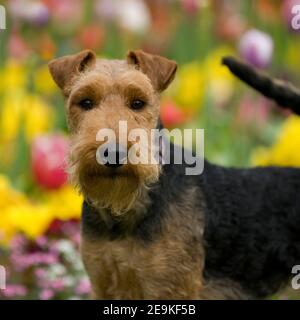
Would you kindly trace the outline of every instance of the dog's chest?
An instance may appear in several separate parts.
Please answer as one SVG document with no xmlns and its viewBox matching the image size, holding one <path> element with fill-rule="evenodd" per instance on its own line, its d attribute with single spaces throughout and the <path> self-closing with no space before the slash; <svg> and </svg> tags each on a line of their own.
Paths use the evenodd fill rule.
<svg viewBox="0 0 300 320">
<path fill-rule="evenodd" d="M 94 295 L 97 299 L 172 299 L 170 298 L 182 299 L 197 298 L 202 284 L 199 274 L 203 266 L 200 251 L 197 257 L 192 258 L 187 250 L 174 239 L 159 241 L 157 243 L 145 244 L 138 242 L 133 238 L 112 241 L 108 240 L 98 240 L 94 242 L 86 240 L 83 236 L 82 245 L 82 254 L 84 263 L 92 284 Z"/>
</svg>

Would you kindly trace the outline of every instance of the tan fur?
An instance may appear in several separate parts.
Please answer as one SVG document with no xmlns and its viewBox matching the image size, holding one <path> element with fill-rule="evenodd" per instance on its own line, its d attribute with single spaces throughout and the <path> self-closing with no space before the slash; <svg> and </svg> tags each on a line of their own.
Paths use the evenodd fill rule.
<svg viewBox="0 0 300 320">
<path fill-rule="evenodd" d="M 83 234 L 81 251 L 84 263 L 91 280 L 95 299 L 199 299 L 203 286 L 201 272 L 203 268 L 204 257 L 203 246 L 197 246 L 193 247 L 187 246 L 184 240 L 188 233 L 188 229 L 192 225 L 193 221 L 181 221 L 182 211 L 189 207 L 190 199 L 197 194 L 192 190 L 189 196 L 179 207 L 171 204 L 169 210 L 176 210 L 178 219 L 170 219 L 165 222 L 163 234 L 153 242 L 149 243 L 137 242 L 129 236 L 125 239 L 111 241 L 106 239 L 94 241 Z M 199 230 L 199 239 L 204 230 Z"/>
<path fill-rule="evenodd" d="M 157 126 L 159 115 L 159 100 L 160 92 L 166 89 L 175 76 L 177 66 L 175 62 L 158 56 L 147 54 L 141 51 L 133 51 L 128 54 L 126 61 L 116 60 L 97 60 L 93 52 L 85 51 L 78 54 L 57 59 L 49 63 L 50 71 L 55 81 L 62 90 L 66 100 L 66 113 L 72 141 L 69 159 L 69 178 L 77 185 L 87 201 L 95 208 L 95 211 L 108 225 L 113 216 L 119 216 L 128 231 L 123 237 L 113 240 L 109 237 L 100 235 L 95 239 L 88 234 L 83 233 L 81 249 L 84 264 L 91 281 L 95 299 L 212 299 L 235 298 L 244 297 L 241 289 L 235 284 L 226 280 L 206 283 L 203 278 L 205 255 L 203 241 L 204 220 L 202 215 L 184 214 L 188 212 L 193 213 L 193 204 L 201 193 L 197 188 L 186 190 L 186 194 L 174 204 L 170 203 L 166 217 L 162 224 L 162 232 L 149 242 L 135 239 L 130 232 L 135 226 L 138 219 L 144 215 L 149 201 L 148 190 L 159 177 L 161 167 L 157 164 L 139 165 L 126 164 L 118 169 L 118 175 L 111 175 L 106 167 L 96 162 L 96 150 L 102 143 L 95 140 L 99 128 L 112 128 L 118 136 L 119 120 L 127 120 L 128 130 L 139 128 L 145 129 L 150 137 L 149 131 Z M 146 108 L 136 111 L 130 109 L 130 102 L 134 97 L 146 101 Z M 93 99 L 94 108 L 88 111 L 80 109 L 79 102 L 84 99 Z M 196 236 L 190 236 L 197 226 Z M 129 138 L 122 136 L 125 141 Z M 133 142 L 127 141 L 129 146 Z"/>
<path fill-rule="evenodd" d="M 50 63 L 50 69 L 54 78 L 63 91 L 66 97 L 66 111 L 68 122 L 72 137 L 71 150 L 69 160 L 69 175 L 72 182 L 79 187 L 81 192 L 95 205 L 100 208 L 110 208 L 115 215 L 119 215 L 129 210 L 138 198 L 144 188 L 158 179 L 160 169 L 157 164 L 137 165 L 128 164 L 122 169 L 122 173 L 113 178 L 106 174 L 106 169 L 100 166 L 96 161 L 96 150 L 102 144 L 96 141 L 96 136 L 99 129 L 106 128 L 113 129 L 118 136 L 119 120 L 126 120 L 128 125 L 128 132 L 133 129 L 143 128 L 147 131 L 150 138 L 150 130 L 155 127 L 159 114 L 159 94 L 154 89 L 148 76 L 138 70 L 134 64 L 129 64 L 125 61 L 115 60 L 95 60 L 95 55 L 85 52 L 78 55 L 61 58 Z M 135 113 L 127 106 L 133 97 L 137 97 L 147 101 L 148 107 L 141 111 Z M 86 98 L 93 99 L 98 106 L 86 113 L 78 108 L 78 102 Z M 63 72 L 64 66 L 67 66 L 68 81 Z M 78 63 L 83 68 L 81 72 L 78 71 Z M 85 59 L 86 70 L 81 59 Z M 129 147 L 131 142 L 128 142 Z"/>
</svg>

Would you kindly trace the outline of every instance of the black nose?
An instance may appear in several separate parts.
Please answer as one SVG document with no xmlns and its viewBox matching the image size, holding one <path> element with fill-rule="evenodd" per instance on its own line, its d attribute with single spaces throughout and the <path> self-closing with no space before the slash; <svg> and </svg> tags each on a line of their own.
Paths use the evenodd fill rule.
<svg viewBox="0 0 300 320">
<path fill-rule="evenodd" d="M 113 143 L 107 147 L 103 154 L 105 158 L 104 161 L 105 166 L 113 168 L 116 168 L 122 166 L 125 162 L 127 158 L 127 150 L 121 145 L 117 143 Z"/>
</svg>

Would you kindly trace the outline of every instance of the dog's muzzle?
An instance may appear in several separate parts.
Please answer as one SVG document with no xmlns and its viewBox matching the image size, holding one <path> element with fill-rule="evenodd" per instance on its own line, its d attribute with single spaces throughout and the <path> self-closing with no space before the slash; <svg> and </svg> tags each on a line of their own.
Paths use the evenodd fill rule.
<svg viewBox="0 0 300 320">
<path fill-rule="evenodd" d="M 127 159 L 127 152 L 126 148 L 121 145 L 117 143 L 113 143 L 99 147 L 96 154 L 97 162 L 104 165 L 108 167 L 115 168 L 122 166 L 126 161 Z"/>
</svg>

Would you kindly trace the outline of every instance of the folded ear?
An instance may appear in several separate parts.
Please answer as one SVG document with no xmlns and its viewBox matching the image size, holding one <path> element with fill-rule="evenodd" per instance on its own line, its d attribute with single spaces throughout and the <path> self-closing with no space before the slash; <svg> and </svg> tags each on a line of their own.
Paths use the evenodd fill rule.
<svg viewBox="0 0 300 320">
<path fill-rule="evenodd" d="M 130 64 L 134 64 L 144 73 L 148 76 L 152 83 L 155 89 L 160 92 L 167 88 L 174 78 L 176 73 L 177 67 L 177 62 L 173 61 L 160 56 L 146 53 L 141 50 L 134 51 L 130 51 L 127 56 L 127 62 Z"/>
<path fill-rule="evenodd" d="M 72 55 L 68 55 L 60 58 L 55 59 L 49 62 L 48 66 L 51 74 L 58 87 L 64 91 L 70 83 L 74 76 L 75 76 L 82 72 L 87 68 L 95 64 L 96 60 L 96 56 L 92 51 L 88 50 L 84 50 L 77 54 Z"/>
</svg>

